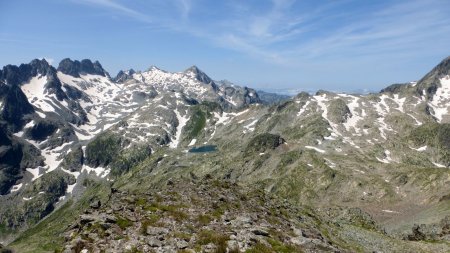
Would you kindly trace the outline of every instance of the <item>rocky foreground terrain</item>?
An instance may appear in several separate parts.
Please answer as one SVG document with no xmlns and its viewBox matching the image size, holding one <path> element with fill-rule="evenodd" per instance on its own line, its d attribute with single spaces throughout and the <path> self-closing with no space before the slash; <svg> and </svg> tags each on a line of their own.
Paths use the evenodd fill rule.
<svg viewBox="0 0 450 253">
<path fill-rule="evenodd" d="M 291 98 L 264 93 L 261 97 L 255 90 L 225 81 L 216 81 L 194 66 L 182 72 L 167 72 L 151 66 L 147 71 L 126 70 L 112 78 L 98 62 L 64 59 L 56 69 L 44 60 L 34 60 L 28 64 L 5 66 L 0 72 L 0 242 L 3 251 L 30 252 L 450 252 L 449 236 L 450 224 L 450 58 L 446 58 L 419 81 L 390 85 L 378 93 L 363 95 L 319 91 L 315 94 L 301 93 Z"/>
<path fill-rule="evenodd" d="M 227 181 L 217 181 L 208 175 L 201 179 L 167 181 L 165 186 L 136 191 L 131 191 L 126 187 L 122 189 L 111 188 L 105 201 L 95 197 L 90 200 L 89 205 L 64 231 L 63 246 L 54 250 L 60 252 L 371 252 L 432 252 L 448 250 L 448 245 L 440 243 L 428 243 L 423 240 L 438 240 L 440 236 L 450 236 L 450 222 L 446 222 L 442 227 L 436 227 L 434 231 L 416 228 L 404 239 L 415 242 L 404 241 L 399 238 L 390 238 L 376 223 L 370 216 L 358 208 L 328 208 L 324 210 L 316 210 L 309 208 L 299 208 L 286 200 L 281 200 L 260 190 L 246 189 Z M 37 226 L 45 229 L 45 225 Z"/>
<path fill-rule="evenodd" d="M 163 191 L 155 190 L 139 194 L 114 190 L 109 201 L 103 205 L 98 201 L 82 214 L 76 224 L 70 227 L 66 233 L 67 244 L 65 248 L 67 252 L 78 249 L 87 249 L 94 252 L 113 251 L 172 252 L 180 251 L 185 252 L 203 251 L 208 252 L 238 252 L 247 250 L 252 252 L 280 250 L 294 252 L 305 250 L 312 251 L 316 250 L 337 251 L 336 247 L 329 241 L 312 225 L 316 221 L 306 211 L 302 212 L 293 208 L 287 203 L 276 203 L 273 199 L 267 198 L 262 193 L 244 191 L 234 184 L 203 179 L 202 183 L 174 181 L 168 181 L 168 185 Z"/>
</svg>

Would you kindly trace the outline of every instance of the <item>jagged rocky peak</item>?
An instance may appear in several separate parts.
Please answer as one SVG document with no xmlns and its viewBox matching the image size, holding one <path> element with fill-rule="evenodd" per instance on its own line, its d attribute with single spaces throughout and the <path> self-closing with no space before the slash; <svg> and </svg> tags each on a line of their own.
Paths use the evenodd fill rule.
<svg viewBox="0 0 450 253">
<path fill-rule="evenodd" d="M 422 82 L 427 80 L 427 79 L 435 77 L 436 78 L 442 78 L 448 75 L 450 75 L 450 56 L 443 60 L 427 74 L 418 82 Z"/>
<path fill-rule="evenodd" d="M 32 73 L 30 74 L 34 76 L 38 74 L 44 75 L 55 72 L 55 69 L 44 59 L 33 59 L 28 65 L 28 66 L 23 64 L 19 67 L 24 68 L 29 68 L 31 71 Z"/>
<path fill-rule="evenodd" d="M 256 103 L 260 103 L 261 101 L 258 94 L 254 89 L 246 87 L 244 87 L 244 95 L 247 104 Z"/>
<path fill-rule="evenodd" d="M 380 93 L 387 93 L 402 94 L 415 93 L 417 96 L 426 95 L 428 99 L 432 98 L 436 91 L 441 85 L 440 80 L 450 75 L 450 56 L 443 60 L 429 72 L 421 79 L 417 82 L 402 83 L 398 83 L 390 85 L 380 91 Z"/>
<path fill-rule="evenodd" d="M 72 60 L 69 58 L 65 58 L 67 59 L 64 59 L 60 62 L 57 70 L 62 72 L 62 73 L 76 77 L 80 77 L 80 74 L 91 74 L 95 75 L 108 76 L 108 73 L 104 70 L 102 66 L 98 61 L 92 62 L 91 60 L 87 59 L 83 59 L 81 62 L 77 60 Z"/>
<path fill-rule="evenodd" d="M 184 71 L 184 73 L 190 75 L 199 81 L 203 82 L 208 84 L 213 82 L 213 80 L 196 66 L 194 65 Z"/>
<path fill-rule="evenodd" d="M 420 80 L 419 80 L 415 86 L 417 95 L 425 95 L 428 99 L 432 100 L 434 95 L 441 85 L 441 79 L 445 78 L 450 75 L 450 56 L 443 60 L 435 67 Z"/>
<path fill-rule="evenodd" d="M 19 85 L 23 83 L 28 81 L 31 77 L 39 75 L 50 75 L 55 73 L 55 69 L 44 59 L 33 59 L 30 63 L 26 64 L 21 64 L 20 66 L 12 65 L 8 65 L 4 66 L 0 73 L 0 79 L 5 81 L 6 84 L 11 85 Z"/>
<path fill-rule="evenodd" d="M 134 78 L 132 77 L 136 72 L 132 69 L 128 69 L 130 70 L 120 70 L 116 76 L 113 80 L 117 82 L 123 82 L 125 81 Z"/>
<path fill-rule="evenodd" d="M 167 72 L 163 70 L 154 65 L 151 65 L 148 69 L 147 71 L 158 71 Z"/>
<path fill-rule="evenodd" d="M 407 90 L 411 85 L 411 83 L 398 83 L 390 85 L 389 86 L 380 90 L 380 93 L 401 93 L 407 91 Z"/>
</svg>

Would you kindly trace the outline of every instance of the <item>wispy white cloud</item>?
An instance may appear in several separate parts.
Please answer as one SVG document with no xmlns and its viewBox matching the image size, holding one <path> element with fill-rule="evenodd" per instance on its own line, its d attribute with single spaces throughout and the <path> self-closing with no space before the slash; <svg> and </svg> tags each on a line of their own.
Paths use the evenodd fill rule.
<svg viewBox="0 0 450 253">
<path fill-rule="evenodd" d="M 185 19 L 187 19 L 189 16 L 191 10 L 192 4 L 193 3 L 189 0 L 177 0 L 178 2 L 178 7 L 181 13 L 181 16 Z"/>
<path fill-rule="evenodd" d="M 74 2 L 82 4 L 104 8 L 108 10 L 110 10 L 140 21 L 147 22 L 152 22 L 152 20 L 150 16 L 128 7 L 125 5 L 121 4 L 118 2 L 111 0 L 71 0 Z"/>
<path fill-rule="evenodd" d="M 238 16 L 233 18 L 233 20 L 224 19 L 223 24 L 229 24 L 226 29 L 255 44 L 265 45 L 288 39 L 299 32 L 299 25 L 303 20 L 303 16 L 292 16 L 287 12 L 294 2 L 295 1 L 277 0 L 273 0 L 271 8 L 270 8 L 257 14 L 249 14 L 251 11 L 247 13 L 242 13 Z"/>
<path fill-rule="evenodd" d="M 274 8 L 267 16 L 269 22 L 265 19 L 256 26 L 260 28 L 257 33 L 249 31 L 248 36 L 242 36 L 243 44 L 247 47 L 251 46 L 255 47 L 254 51 L 264 51 L 259 55 L 277 55 L 279 62 L 288 63 L 295 66 L 297 61 L 323 60 L 323 58 L 336 58 L 349 57 L 358 58 L 376 55 L 409 54 L 414 51 L 430 47 L 430 42 L 436 43 L 432 38 L 449 43 L 450 19 L 441 5 L 422 1 L 409 1 L 387 6 L 372 13 L 361 13 L 347 23 L 337 19 L 331 19 L 330 22 L 337 22 L 337 26 L 333 28 L 333 23 L 324 23 L 316 20 L 314 16 L 308 15 L 290 16 L 290 13 L 283 12 L 283 19 L 277 21 L 277 15 L 272 15 L 281 9 Z M 299 20 L 293 24 L 294 29 L 283 29 L 286 20 Z M 316 15 L 325 15 L 329 13 L 333 14 L 329 9 L 322 13 L 316 13 Z M 311 28 L 321 29 L 316 33 L 312 32 Z M 296 42 L 278 46 L 288 41 Z M 267 39 L 262 43 L 258 40 Z"/>
<path fill-rule="evenodd" d="M 416 0 L 411 1 L 377 2 L 365 3 L 373 6 L 360 6 L 354 9 L 352 0 L 335 1 L 325 4 L 309 6 L 294 0 L 273 0 L 257 6 L 242 1 L 231 0 L 221 5 L 224 10 L 216 10 L 204 2 L 197 0 L 169 0 L 152 9 L 144 8 L 134 9 L 124 2 L 109 0 L 73 0 L 75 2 L 103 8 L 129 17 L 142 22 L 155 24 L 173 31 L 190 34 L 218 46 L 259 58 L 272 63 L 295 66 L 297 62 L 315 61 L 345 57 L 363 58 L 372 55 L 403 54 L 426 47 L 431 43 L 450 42 L 450 17 L 447 12 L 449 6 L 445 1 L 433 0 L 424 1 Z"/>
<path fill-rule="evenodd" d="M 261 48 L 252 44 L 245 40 L 232 34 L 225 34 L 216 38 L 216 43 L 226 48 L 243 53 L 247 54 L 273 62 L 277 64 L 285 64 L 284 60 L 275 52 L 268 51 Z"/>
<path fill-rule="evenodd" d="M 411 51 L 412 49 L 425 48 L 433 39 L 431 38 L 442 39 L 447 37 L 446 42 L 450 38 L 447 34 L 450 29 L 450 20 L 444 12 L 440 10 L 438 5 L 429 4 L 425 6 L 423 1 L 411 1 L 406 3 L 400 3 L 366 16 L 358 22 L 353 22 L 345 25 L 327 34 L 326 36 L 314 38 L 294 49 L 291 53 L 298 53 L 306 57 L 311 58 L 334 55 L 342 55 L 351 56 L 357 54 L 369 54 L 398 53 L 402 51 Z"/>
</svg>

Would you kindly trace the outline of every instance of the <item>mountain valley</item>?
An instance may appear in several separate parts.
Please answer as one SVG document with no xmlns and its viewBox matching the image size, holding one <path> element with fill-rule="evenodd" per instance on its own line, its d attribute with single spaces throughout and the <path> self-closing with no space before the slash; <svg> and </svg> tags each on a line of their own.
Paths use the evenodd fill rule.
<svg viewBox="0 0 450 253">
<path fill-rule="evenodd" d="M 0 74 L 0 251 L 37 252 L 450 252 L 450 60 L 449 56 L 417 82 L 390 85 L 378 93 L 362 94 L 335 93 L 321 90 L 313 94 L 303 92 L 291 97 L 263 93 L 225 81 L 215 81 L 195 66 L 180 72 L 168 72 L 153 66 L 146 71 L 124 70 L 112 78 L 98 61 L 63 59 L 56 69 L 45 60 L 34 60 L 27 64 L 4 66 Z"/>
</svg>

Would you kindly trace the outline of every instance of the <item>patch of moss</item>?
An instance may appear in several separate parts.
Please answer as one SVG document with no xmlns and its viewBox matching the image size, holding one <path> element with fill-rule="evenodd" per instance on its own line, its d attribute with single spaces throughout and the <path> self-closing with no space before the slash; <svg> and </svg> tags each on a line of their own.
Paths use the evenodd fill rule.
<svg viewBox="0 0 450 253">
<path fill-rule="evenodd" d="M 130 250 L 124 251 L 127 253 L 144 253 L 142 251 L 138 250 L 136 246 L 133 246 Z"/>
<path fill-rule="evenodd" d="M 180 232 L 174 232 L 173 237 L 187 241 L 189 241 L 191 239 L 192 235 L 190 233 Z"/>
<path fill-rule="evenodd" d="M 181 196 L 178 192 L 172 191 L 170 191 L 167 193 L 170 201 L 177 201 L 181 200 Z"/>
<path fill-rule="evenodd" d="M 89 232 L 98 234 L 101 237 L 99 238 L 104 238 L 105 236 L 105 229 L 104 227 L 100 225 L 101 224 L 97 222 L 93 224 L 92 223 L 92 227 L 91 225 L 88 230 Z"/>
<path fill-rule="evenodd" d="M 155 214 L 151 214 L 146 218 L 144 218 L 141 222 L 140 233 L 142 234 L 146 234 L 147 228 L 148 227 L 150 226 L 157 227 L 162 225 L 159 221 L 161 217 L 159 215 Z"/>
<path fill-rule="evenodd" d="M 275 252 L 286 253 L 301 253 L 302 251 L 296 247 L 292 245 L 289 245 L 285 244 L 278 240 L 270 238 L 268 238 L 268 241 L 269 243 L 272 247 Z"/>
<path fill-rule="evenodd" d="M 196 221 L 202 226 L 208 225 L 213 219 L 210 215 L 205 214 L 201 214 L 197 216 Z"/>
<path fill-rule="evenodd" d="M 145 219 L 141 221 L 141 225 L 140 230 L 139 230 L 142 235 L 146 235 L 147 228 L 152 225 L 150 221 Z"/>
<path fill-rule="evenodd" d="M 116 224 L 123 230 L 124 230 L 129 227 L 132 226 L 132 222 L 129 220 L 125 218 L 119 216 L 115 218 L 117 218 Z"/>
<path fill-rule="evenodd" d="M 210 243 L 213 243 L 217 247 L 215 251 L 217 253 L 226 253 L 227 251 L 227 241 L 229 240 L 229 236 L 225 234 L 223 234 L 210 230 L 202 230 L 198 233 L 198 237 L 197 242 L 200 245 L 206 245 Z"/>
<path fill-rule="evenodd" d="M 169 215 L 177 221 L 180 222 L 189 218 L 188 214 L 187 214 L 183 211 L 177 210 L 173 210 L 175 211 L 169 211 Z"/>
<path fill-rule="evenodd" d="M 177 253 L 192 253 L 192 251 L 190 250 L 184 249 L 180 249 L 182 250 L 178 250 Z"/>
<path fill-rule="evenodd" d="M 274 252 L 271 247 L 265 245 L 265 244 L 258 242 L 253 246 L 245 251 L 245 253 L 274 253 Z"/>
<path fill-rule="evenodd" d="M 225 207 L 221 206 L 216 208 L 211 212 L 211 216 L 212 216 L 217 219 L 220 219 L 221 217 L 225 212 Z"/>
<path fill-rule="evenodd" d="M 187 219 L 189 216 L 183 211 L 178 209 L 186 206 L 180 205 L 165 205 L 161 204 L 158 202 L 154 202 L 144 208 L 148 211 L 150 211 L 155 212 L 160 211 L 164 212 L 168 214 L 177 221 L 180 222 Z"/>
<path fill-rule="evenodd" d="M 147 204 L 147 200 L 144 198 L 139 198 L 136 202 L 135 204 L 138 206 L 145 206 Z"/>
<path fill-rule="evenodd" d="M 149 220 L 149 224 L 153 225 L 157 223 L 160 219 L 161 217 L 159 215 L 155 214 L 151 214 L 150 216 L 149 214 L 148 222 Z"/>
</svg>

